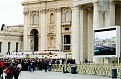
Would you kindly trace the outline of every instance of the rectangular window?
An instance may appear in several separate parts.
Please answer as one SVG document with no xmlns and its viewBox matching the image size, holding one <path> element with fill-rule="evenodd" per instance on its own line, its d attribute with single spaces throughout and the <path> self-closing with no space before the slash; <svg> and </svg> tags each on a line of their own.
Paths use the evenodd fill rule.
<svg viewBox="0 0 121 79">
<path fill-rule="evenodd" d="M 33 18 L 33 24 L 36 25 L 38 21 L 37 20 L 37 15 L 34 15 Z"/>
<path fill-rule="evenodd" d="M 0 53 L 2 49 L 2 42 L 0 42 Z"/>
<path fill-rule="evenodd" d="M 18 52 L 18 43 L 16 43 L 16 52 Z"/>
<path fill-rule="evenodd" d="M 8 53 L 10 50 L 10 42 L 8 42 Z"/>
<path fill-rule="evenodd" d="M 65 30 L 69 30 L 69 28 L 65 28 Z"/>
<path fill-rule="evenodd" d="M 70 22 L 70 12 L 66 12 L 66 22 Z"/>
<path fill-rule="evenodd" d="M 70 44 L 71 43 L 71 39 L 70 35 L 64 35 L 64 44 Z"/>
</svg>

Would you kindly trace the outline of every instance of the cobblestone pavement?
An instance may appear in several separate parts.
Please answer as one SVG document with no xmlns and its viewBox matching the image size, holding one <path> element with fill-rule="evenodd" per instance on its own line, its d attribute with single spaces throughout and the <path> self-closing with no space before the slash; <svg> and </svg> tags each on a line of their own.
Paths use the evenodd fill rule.
<svg viewBox="0 0 121 79">
<path fill-rule="evenodd" d="M 65 74 L 61 72 L 51 72 L 37 71 L 32 72 L 26 71 L 22 71 L 19 77 L 19 79 L 113 79 L 110 77 L 103 76 L 89 75 L 77 74 L 65 73 Z M 116 79 L 121 79 L 119 78 L 113 78 Z"/>
<path fill-rule="evenodd" d="M 51 72 L 37 71 L 32 72 L 26 71 L 22 71 L 19 77 L 19 79 L 113 79 L 110 77 L 102 76 L 88 75 L 77 74 L 65 73 L 65 74 L 61 72 Z M 119 79 L 118 77 L 117 79 Z"/>
</svg>

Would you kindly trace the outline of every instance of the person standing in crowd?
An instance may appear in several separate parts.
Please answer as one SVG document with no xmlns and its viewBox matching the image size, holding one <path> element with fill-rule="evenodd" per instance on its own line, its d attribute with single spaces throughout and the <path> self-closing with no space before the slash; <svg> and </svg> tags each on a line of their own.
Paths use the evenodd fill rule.
<svg viewBox="0 0 121 79">
<path fill-rule="evenodd" d="M 34 62 L 31 61 L 29 66 L 30 68 L 30 72 L 33 72 L 34 70 Z"/>
<path fill-rule="evenodd" d="M 5 67 L 4 63 L 4 62 L 5 61 L 1 60 L 0 63 L 3 69 L 4 69 L 4 65 Z"/>
<path fill-rule="evenodd" d="M 8 79 L 10 79 L 10 66 L 8 66 L 8 68 L 6 70 L 6 76 L 4 76 Z"/>
<path fill-rule="evenodd" d="M 20 71 L 21 72 L 20 68 L 19 68 L 17 63 L 15 63 L 13 75 L 14 75 L 14 79 L 18 79 L 19 75 Z"/>
<path fill-rule="evenodd" d="M 38 65 L 39 70 L 41 70 L 41 72 L 43 68 L 43 64 L 42 60 L 39 60 Z"/>
<path fill-rule="evenodd" d="M 48 62 L 48 71 L 51 71 L 52 61 L 52 60 L 51 58 Z"/>
<path fill-rule="evenodd" d="M 47 72 L 48 62 L 47 58 L 46 60 L 45 58 L 44 65 L 45 72 Z"/>
<path fill-rule="evenodd" d="M 2 79 L 3 75 L 3 69 L 1 63 L 0 65 L 0 79 Z"/>
<path fill-rule="evenodd" d="M 7 79 L 13 79 L 13 72 L 14 70 L 12 62 L 9 67 L 8 65 L 7 71 L 6 69 Z"/>
<path fill-rule="evenodd" d="M 19 61 L 18 66 L 20 69 L 21 71 L 22 67 L 20 62 Z"/>
</svg>

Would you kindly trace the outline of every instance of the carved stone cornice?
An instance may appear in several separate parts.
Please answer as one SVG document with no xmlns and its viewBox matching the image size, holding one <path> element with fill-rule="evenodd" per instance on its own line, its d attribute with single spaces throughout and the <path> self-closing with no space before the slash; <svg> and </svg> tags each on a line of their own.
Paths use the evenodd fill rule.
<svg viewBox="0 0 121 79">
<path fill-rule="evenodd" d="M 53 12 L 57 11 L 56 10 L 55 8 L 50 8 L 52 9 L 41 9 L 40 12 L 41 13 Z"/>
</svg>

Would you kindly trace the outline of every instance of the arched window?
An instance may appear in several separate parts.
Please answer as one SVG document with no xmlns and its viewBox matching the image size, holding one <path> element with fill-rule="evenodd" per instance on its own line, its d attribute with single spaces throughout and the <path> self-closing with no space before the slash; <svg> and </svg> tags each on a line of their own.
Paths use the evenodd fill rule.
<svg viewBox="0 0 121 79">
<path fill-rule="evenodd" d="M 50 15 L 50 23 L 53 24 L 54 22 L 54 14 L 52 12 Z"/>
<path fill-rule="evenodd" d="M 70 12 L 66 12 L 66 22 L 70 22 Z"/>
<path fill-rule="evenodd" d="M 33 15 L 33 24 L 37 24 L 37 15 Z"/>
</svg>

